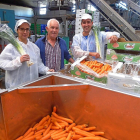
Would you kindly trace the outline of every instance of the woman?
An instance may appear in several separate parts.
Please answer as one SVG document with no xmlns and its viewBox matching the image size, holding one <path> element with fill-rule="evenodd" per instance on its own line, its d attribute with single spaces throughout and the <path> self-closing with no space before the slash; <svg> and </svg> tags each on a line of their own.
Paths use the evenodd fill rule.
<svg viewBox="0 0 140 140">
<path fill-rule="evenodd" d="M 5 78 L 5 82 L 6 88 L 11 88 L 16 87 L 26 82 L 32 81 L 38 78 L 39 73 L 44 74 L 46 74 L 47 71 L 55 71 L 52 69 L 50 69 L 43 64 L 40 57 L 40 52 L 38 47 L 33 43 L 29 41 L 28 36 L 29 38 L 30 29 L 30 25 L 31 25 L 27 20 L 21 19 L 17 21 L 15 27 L 15 33 L 16 31 L 18 35 L 17 39 L 24 50 L 27 54 L 23 55 L 20 55 L 20 54 L 17 50 L 12 44 L 8 44 L 2 52 L 0 56 L 0 68 L 6 70 Z M 27 61 L 30 61 L 34 64 L 29 67 L 27 65 Z"/>
</svg>

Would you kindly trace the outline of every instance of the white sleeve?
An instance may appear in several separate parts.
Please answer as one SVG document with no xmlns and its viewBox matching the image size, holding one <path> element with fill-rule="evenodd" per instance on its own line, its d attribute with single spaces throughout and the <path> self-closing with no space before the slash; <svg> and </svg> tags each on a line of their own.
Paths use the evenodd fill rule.
<svg viewBox="0 0 140 140">
<path fill-rule="evenodd" d="M 22 64 L 20 61 L 20 55 L 14 47 L 10 44 L 8 44 L 5 48 L 0 55 L 0 68 L 4 69 L 5 70 L 14 70 L 20 67 Z"/>
<path fill-rule="evenodd" d="M 89 52 L 87 51 L 83 51 L 80 46 L 81 42 L 80 41 L 80 35 L 78 35 L 80 34 L 76 35 L 73 37 L 73 41 L 71 50 L 73 55 L 75 59 L 78 58 L 82 57 L 83 56 L 88 56 L 89 54 Z"/>
</svg>

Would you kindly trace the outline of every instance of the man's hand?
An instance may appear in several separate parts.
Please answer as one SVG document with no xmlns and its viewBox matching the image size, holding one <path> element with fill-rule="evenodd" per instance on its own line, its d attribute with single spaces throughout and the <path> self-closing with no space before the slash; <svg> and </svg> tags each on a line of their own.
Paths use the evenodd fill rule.
<svg viewBox="0 0 140 140">
<path fill-rule="evenodd" d="M 94 56 L 96 58 L 100 58 L 100 54 L 96 52 L 89 52 L 90 57 L 91 56 Z"/>
<path fill-rule="evenodd" d="M 30 60 L 30 56 L 27 54 L 23 55 L 20 57 L 20 62 L 22 63 L 26 61 L 29 61 Z"/>
<path fill-rule="evenodd" d="M 51 72 L 54 72 L 54 69 L 50 69 L 47 71 Z"/>
<path fill-rule="evenodd" d="M 109 38 L 110 40 L 111 45 L 112 44 L 117 42 L 118 38 L 118 37 L 114 35 Z"/>
</svg>

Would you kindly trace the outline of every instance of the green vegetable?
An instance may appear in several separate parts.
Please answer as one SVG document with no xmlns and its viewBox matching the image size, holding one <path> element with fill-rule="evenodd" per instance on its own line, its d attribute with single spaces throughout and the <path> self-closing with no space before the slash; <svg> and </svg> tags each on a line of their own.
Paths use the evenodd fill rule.
<svg viewBox="0 0 140 140">
<path fill-rule="evenodd" d="M 18 51 L 21 55 L 25 55 L 26 53 L 22 47 L 19 43 L 17 39 L 16 39 L 12 30 L 9 26 L 8 28 L 8 25 L 4 24 L 0 29 L 0 37 L 9 41 Z M 32 62 L 28 61 L 27 60 L 27 65 L 30 66 L 33 64 Z"/>
<path fill-rule="evenodd" d="M 99 26 L 93 26 L 93 31 L 95 36 L 96 44 L 96 53 L 97 51 L 100 55 L 101 58 L 101 50 L 98 36 L 99 36 L 100 29 Z"/>
</svg>

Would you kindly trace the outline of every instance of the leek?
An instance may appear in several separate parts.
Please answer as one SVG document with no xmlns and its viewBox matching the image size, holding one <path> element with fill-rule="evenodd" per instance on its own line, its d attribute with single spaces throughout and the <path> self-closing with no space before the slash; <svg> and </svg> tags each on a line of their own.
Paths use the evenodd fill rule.
<svg viewBox="0 0 140 140">
<path fill-rule="evenodd" d="M 100 58 L 101 56 L 101 49 L 98 36 L 99 36 L 100 29 L 99 26 L 93 26 L 93 31 L 95 36 L 96 46 L 96 52 L 100 54 Z"/>
<path fill-rule="evenodd" d="M 19 43 L 15 36 L 14 35 L 13 31 L 12 30 L 8 25 L 4 24 L 1 28 L 0 26 L 0 37 L 9 41 L 18 51 L 21 55 L 25 55 L 26 53 L 22 47 Z M 30 61 L 27 61 L 27 65 L 30 66 L 34 63 Z"/>
</svg>

